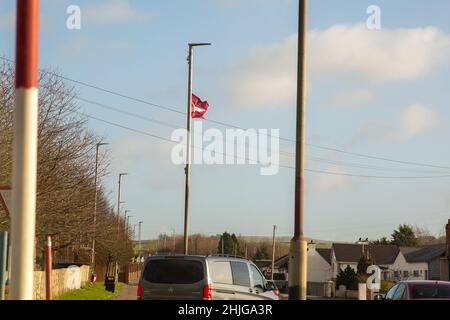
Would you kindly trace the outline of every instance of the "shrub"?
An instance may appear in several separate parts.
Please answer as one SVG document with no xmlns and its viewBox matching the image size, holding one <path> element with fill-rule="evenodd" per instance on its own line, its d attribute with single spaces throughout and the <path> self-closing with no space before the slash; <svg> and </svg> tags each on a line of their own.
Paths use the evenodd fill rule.
<svg viewBox="0 0 450 320">
<path fill-rule="evenodd" d="M 340 270 L 337 276 L 336 282 L 336 286 L 339 287 L 340 285 L 344 285 L 349 290 L 357 290 L 358 288 L 358 280 L 356 272 L 348 265 L 346 269 L 344 270 Z"/>
</svg>

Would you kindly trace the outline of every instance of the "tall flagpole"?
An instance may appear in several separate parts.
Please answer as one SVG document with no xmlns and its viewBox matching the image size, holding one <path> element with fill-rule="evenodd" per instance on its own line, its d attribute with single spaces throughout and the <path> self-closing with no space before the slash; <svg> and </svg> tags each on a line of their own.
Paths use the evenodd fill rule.
<svg viewBox="0 0 450 320">
<path fill-rule="evenodd" d="M 191 145 L 192 137 L 191 133 L 192 117 L 192 94 L 193 66 L 193 48 L 197 46 L 207 46 L 211 43 L 189 43 L 189 52 L 188 61 L 189 65 L 188 84 L 188 95 L 187 118 L 187 141 L 186 160 L 185 175 L 186 173 L 185 188 L 185 203 L 184 226 L 184 254 L 188 256 L 188 250 L 189 240 L 188 236 L 189 218 L 189 200 L 190 188 L 191 166 Z"/>
<path fill-rule="evenodd" d="M 184 254 L 187 255 L 188 253 L 188 234 L 189 212 L 189 202 L 190 182 L 191 168 L 190 164 L 191 160 L 191 133 L 192 115 L 191 111 L 192 101 L 192 90 L 193 68 L 193 47 L 189 43 L 189 52 L 188 61 L 189 65 L 188 86 L 188 96 L 187 119 L 187 141 L 186 160 L 185 175 L 186 173 L 185 186 L 185 204 L 184 227 Z"/>
<path fill-rule="evenodd" d="M 37 165 L 38 135 L 38 44 L 39 22 L 39 0 L 17 0 L 16 63 L 16 79 L 14 136 L 13 153 L 12 190 L 11 235 L 12 250 L 11 263 L 11 287 L 10 300 L 33 300 L 33 283 L 35 240 Z"/>
</svg>

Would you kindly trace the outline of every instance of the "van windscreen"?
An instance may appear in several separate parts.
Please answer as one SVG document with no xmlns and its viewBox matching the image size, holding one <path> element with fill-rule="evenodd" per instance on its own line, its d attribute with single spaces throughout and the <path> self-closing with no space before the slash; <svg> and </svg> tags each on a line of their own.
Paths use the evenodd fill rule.
<svg viewBox="0 0 450 320">
<path fill-rule="evenodd" d="M 203 265 L 201 261 L 180 259 L 168 260 L 150 260 L 145 269 L 143 277 L 148 282 L 159 284 L 191 284 L 199 282 L 205 278 Z"/>
</svg>

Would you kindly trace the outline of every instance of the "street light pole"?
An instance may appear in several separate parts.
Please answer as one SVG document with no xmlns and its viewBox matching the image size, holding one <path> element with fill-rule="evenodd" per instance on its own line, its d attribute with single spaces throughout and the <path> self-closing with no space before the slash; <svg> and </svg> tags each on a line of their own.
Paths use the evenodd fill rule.
<svg viewBox="0 0 450 320">
<path fill-rule="evenodd" d="M 93 234 L 92 244 L 91 261 L 91 265 L 94 271 L 95 269 L 95 248 L 96 234 L 97 212 L 98 190 L 98 177 L 99 155 L 99 150 L 100 146 L 103 146 L 109 144 L 107 143 L 97 143 L 96 148 L 95 172 L 95 179 L 94 183 L 95 189 L 94 204 L 94 208 L 93 229 L 94 227 Z"/>
<path fill-rule="evenodd" d="M 125 210 L 124 213 L 124 225 L 125 233 L 127 233 L 128 223 L 128 219 L 129 221 L 127 213 L 132 211 L 130 210 Z"/>
<path fill-rule="evenodd" d="M 144 221 L 140 221 L 139 223 L 138 232 L 138 245 L 139 251 L 140 253 L 142 249 L 141 244 L 141 226 L 143 222 Z"/>
<path fill-rule="evenodd" d="M 12 201 L 11 224 L 11 238 L 12 248 L 10 276 L 11 283 L 10 300 L 33 300 L 33 283 L 35 239 L 36 207 L 37 163 L 38 139 L 38 60 L 39 0 L 17 0 L 16 39 L 15 104 L 14 121 L 14 136 L 12 166 Z"/>
<path fill-rule="evenodd" d="M 208 46 L 212 44 L 208 43 L 189 43 L 189 55 L 188 60 L 189 64 L 188 87 L 188 95 L 187 118 L 187 141 L 186 160 L 185 175 L 186 173 L 185 194 L 185 205 L 184 228 L 184 254 L 187 255 L 188 253 L 189 241 L 188 236 L 189 214 L 189 202 L 190 184 L 191 168 L 190 164 L 191 160 L 191 142 L 192 138 L 191 134 L 192 116 L 192 91 L 193 69 L 193 48 L 199 46 Z"/>
<path fill-rule="evenodd" d="M 295 230 L 293 239 L 291 239 L 289 269 L 289 300 L 307 300 L 307 243 L 304 237 L 303 208 L 304 210 L 304 177 L 305 143 L 305 124 L 306 102 L 306 85 L 307 65 L 306 61 L 307 49 L 307 0 L 299 0 L 299 21 L 298 44 L 297 97 L 297 118 L 296 157 L 295 188 Z"/>
<path fill-rule="evenodd" d="M 126 225 L 126 230 L 128 234 L 129 225 L 129 221 L 130 217 L 133 217 L 130 215 L 127 216 Z M 128 212 L 130 212 L 130 210 L 125 211 Z"/>
<path fill-rule="evenodd" d="M 275 247 L 276 241 L 275 243 L 276 228 L 277 228 L 275 224 L 273 227 L 273 234 L 272 251 L 272 259 L 271 274 L 271 278 L 272 282 L 274 279 L 274 275 L 273 277 L 274 271 L 275 253 Z"/>
<path fill-rule="evenodd" d="M 118 189 L 118 194 L 117 211 L 117 230 L 119 233 L 120 219 L 120 213 L 121 195 L 121 180 L 123 176 L 127 176 L 129 174 L 127 173 L 121 173 L 119 174 Z"/>
<path fill-rule="evenodd" d="M 173 254 L 175 254 L 176 248 L 176 240 L 175 229 L 172 230 L 173 238 Z"/>
</svg>

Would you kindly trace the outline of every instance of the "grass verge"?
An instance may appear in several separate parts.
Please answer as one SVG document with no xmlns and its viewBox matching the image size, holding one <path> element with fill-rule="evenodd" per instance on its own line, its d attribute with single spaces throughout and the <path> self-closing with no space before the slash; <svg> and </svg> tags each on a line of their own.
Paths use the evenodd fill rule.
<svg viewBox="0 0 450 320">
<path fill-rule="evenodd" d="M 111 300 L 118 296 L 124 284 L 119 282 L 114 293 L 105 290 L 104 282 L 100 282 L 93 285 L 88 285 L 78 290 L 71 291 L 66 293 L 61 296 L 55 298 L 55 300 Z"/>
</svg>

